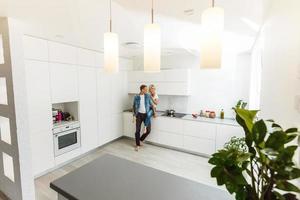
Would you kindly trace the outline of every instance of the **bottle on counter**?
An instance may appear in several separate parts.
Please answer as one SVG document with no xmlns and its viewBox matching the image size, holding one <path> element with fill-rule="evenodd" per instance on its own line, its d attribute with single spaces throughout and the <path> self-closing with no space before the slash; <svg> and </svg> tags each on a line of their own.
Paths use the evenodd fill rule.
<svg viewBox="0 0 300 200">
<path fill-rule="evenodd" d="M 224 119 L 225 115 L 224 110 L 222 109 L 220 114 L 220 118 L 223 119 Z"/>
</svg>

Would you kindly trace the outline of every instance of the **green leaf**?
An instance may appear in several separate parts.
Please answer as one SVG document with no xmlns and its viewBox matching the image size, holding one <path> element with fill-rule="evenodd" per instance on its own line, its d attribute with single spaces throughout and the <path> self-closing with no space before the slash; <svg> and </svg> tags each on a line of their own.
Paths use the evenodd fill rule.
<svg viewBox="0 0 300 200">
<path fill-rule="evenodd" d="M 266 135 L 267 131 L 267 128 L 265 122 L 262 120 L 258 120 L 260 121 L 255 122 L 252 130 L 253 138 L 256 144 L 260 144 L 264 139 Z"/>
<path fill-rule="evenodd" d="M 291 193 L 287 193 L 282 196 L 286 199 L 284 200 L 298 200 L 296 196 L 297 195 L 295 195 Z"/>
<path fill-rule="evenodd" d="M 285 143 L 286 137 L 285 133 L 281 131 L 276 131 L 271 134 L 270 135 L 267 140 L 266 143 L 266 147 L 269 148 L 273 148 L 271 149 L 277 150 L 281 148 L 282 148 Z"/>
<path fill-rule="evenodd" d="M 253 122 L 255 118 L 258 111 L 259 110 L 253 110 L 239 109 L 235 109 L 236 112 L 239 117 L 243 119 L 250 133 L 253 127 Z"/>
<path fill-rule="evenodd" d="M 299 134 L 296 134 L 288 133 L 286 139 L 285 144 L 286 144 L 294 140 L 298 135 Z"/>
<path fill-rule="evenodd" d="M 279 125 L 275 123 L 273 123 L 272 126 L 272 128 L 278 128 L 282 129 L 283 128 Z"/>
<path fill-rule="evenodd" d="M 224 171 L 223 167 L 217 167 L 219 166 L 215 167 L 211 170 L 211 177 L 216 177 L 220 176 L 223 172 Z"/>
<path fill-rule="evenodd" d="M 296 128 L 290 128 L 286 130 L 285 133 L 294 133 L 298 132 L 298 129 Z"/>
<path fill-rule="evenodd" d="M 289 191 L 296 192 L 300 193 L 300 189 L 298 187 L 291 183 L 287 181 L 278 180 L 280 181 L 276 181 L 276 188 L 277 188 L 284 191 Z"/>
</svg>

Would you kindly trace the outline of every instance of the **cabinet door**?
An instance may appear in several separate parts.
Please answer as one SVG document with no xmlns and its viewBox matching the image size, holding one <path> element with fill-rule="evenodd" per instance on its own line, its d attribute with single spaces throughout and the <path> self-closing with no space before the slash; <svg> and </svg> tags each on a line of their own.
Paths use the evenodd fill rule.
<svg viewBox="0 0 300 200">
<path fill-rule="evenodd" d="M 52 123 L 51 100 L 50 91 L 49 72 L 49 68 L 48 63 L 36 61 L 25 61 L 27 94 L 29 127 L 32 153 L 32 161 L 33 165 L 34 175 L 37 175 L 53 167 L 54 167 L 54 153 L 53 144 Z"/>
<path fill-rule="evenodd" d="M 172 147 L 181 148 L 183 147 L 183 135 L 180 135 L 172 133 L 161 131 L 158 132 L 159 143 L 165 145 Z"/>
<path fill-rule="evenodd" d="M 159 130 L 161 131 L 173 133 L 182 135 L 183 133 L 183 120 L 171 118 L 165 117 L 160 117 L 156 118 L 152 118 L 153 125 L 153 129 Z"/>
<path fill-rule="evenodd" d="M 216 146 L 216 150 L 221 149 L 223 148 L 225 143 L 229 142 L 231 138 L 235 136 L 239 138 L 244 137 L 244 133 L 242 128 L 238 126 L 226 125 L 218 125 L 217 128 Z"/>
<path fill-rule="evenodd" d="M 111 113 L 111 83 L 109 75 L 104 73 L 101 69 L 97 69 L 97 94 L 98 120 L 98 145 L 102 145 L 108 142 L 109 140 L 109 135 L 111 132 L 111 122 L 112 118 Z"/>
<path fill-rule="evenodd" d="M 51 130 L 47 131 L 45 131 L 30 135 L 31 143 L 32 160 L 33 170 L 34 175 L 36 176 L 54 167 L 55 164 L 54 159 L 53 139 L 53 135 Z"/>
<path fill-rule="evenodd" d="M 24 36 L 23 38 L 24 52 L 24 58 L 26 59 L 30 59 L 44 61 L 48 62 L 48 44 L 46 40 L 41 39 L 28 36 Z"/>
<path fill-rule="evenodd" d="M 195 121 L 184 121 L 184 130 L 183 128 L 184 135 L 189 136 L 197 137 L 199 138 L 215 140 L 216 136 L 216 127 L 217 125 L 212 123 L 208 123 Z"/>
<path fill-rule="evenodd" d="M 98 124 L 97 107 L 97 79 L 96 70 L 92 68 L 84 67 L 79 67 L 79 96 L 80 104 L 79 102 L 80 110 L 81 136 L 82 149 L 83 153 L 92 150 L 98 146 L 98 127 L 97 122 Z"/>
<path fill-rule="evenodd" d="M 214 153 L 215 151 L 215 140 L 204 139 L 195 137 L 188 136 L 184 136 L 184 147 L 186 150 L 202 154 L 206 155 L 210 155 Z"/>
<path fill-rule="evenodd" d="M 60 63 L 73 64 L 77 64 L 77 55 L 78 49 L 75 47 L 68 45 L 55 42 L 48 42 L 49 52 L 49 61 L 52 62 Z"/>
<path fill-rule="evenodd" d="M 128 137 L 134 138 L 135 136 L 134 137 L 135 130 L 136 126 L 135 128 L 135 121 L 133 121 L 133 114 L 131 113 L 124 112 L 123 115 L 123 134 Z"/>
<path fill-rule="evenodd" d="M 78 51 L 78 59 L 77 64 L 81 66 L 89 66 L 93 67 L 96 66 L 96 52 L 89 50 L 79 48 Z"/>
<path fill-rule="evenodd" d="M 30 130 L 33 133 L 37 133 L 43 131 L 48 131 L 52 129 L 52 123 L 51 100 L 50 91 L 49 72 L 49 68 L 48 63 L 44 62 L 34 61 L 25 61 L 26 75 L 26 81 L 28 104 L 28 114 Z"/>
<path fill-rule="evenodd" d="M 61 64 L 55 63 L 51 63 L 50 66 L 51 89 L 52 97 L 52 103 L 58 103 L 67 102 L 78 101 L 78 67 L 74 65 Z"/>
<path fill-rule="evenodd" d="M 122 136 L 123 134 L 123 130 L 122 132 L 123 126 L 123 117 L 122 113 L 117 113 L 119 114 L 113 114 L 111 118 L 111 128 L 112 128 L 111 132 L 109 136 L 109 140 L 111 141 L 116 139 Z"/>
</svg>

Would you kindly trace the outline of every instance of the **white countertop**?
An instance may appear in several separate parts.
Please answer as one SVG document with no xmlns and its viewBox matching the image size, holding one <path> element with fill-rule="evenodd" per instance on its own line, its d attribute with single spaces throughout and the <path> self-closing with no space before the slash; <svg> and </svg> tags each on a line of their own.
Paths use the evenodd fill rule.
<svg viewBox="0 0 300 200">
<path fill-rule="evenodd" d="M 223 119 L 217 118 L 212 119 L 212 118 L 199 117 L 195 118 L 190 114 L 185 114 L 187 115 L 181 118 L 174 118 L 166 116 L 162 116 L 163 113 L 164 115 L 164 112 L 159 112 L 161 111 L 157 112 L 157 117 L 161 117 L 166 118 L 180 120 L 186 120 L 202 122 L 211 123 L 220 124 L 236 126 L 239 126 L 235 119 L 231 119 L 227 118 Z M 123 111 L 126 112 L 131 113 L 133 112 L 127 111 Z"/>
</svg>

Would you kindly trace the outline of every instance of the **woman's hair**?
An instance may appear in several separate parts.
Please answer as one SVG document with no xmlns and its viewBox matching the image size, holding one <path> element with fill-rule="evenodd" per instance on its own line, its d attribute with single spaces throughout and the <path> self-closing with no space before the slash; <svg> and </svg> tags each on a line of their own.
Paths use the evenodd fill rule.
<svg viewBox="0 0 300 200">
<path fill-rule="evenodd" d="M 152 84 L 150 85 L 149 86 L 149 92 L 151 92 L 151 89 L 156 87 L 154 86 L 156 85 Z"/>
</svg>

